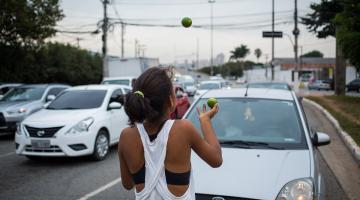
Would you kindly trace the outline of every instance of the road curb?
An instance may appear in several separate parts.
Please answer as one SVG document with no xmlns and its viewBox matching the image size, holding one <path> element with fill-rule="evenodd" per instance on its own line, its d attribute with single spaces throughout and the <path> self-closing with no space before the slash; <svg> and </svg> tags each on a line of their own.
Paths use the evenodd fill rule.
<svg viewBox="0 0 360 200">
<path fill-rule="evenodd" d="M 304 98 L 303 101 L 308 103 L 314 106 L 320 110 L 321 110 L 334 126 L 344 142 L 351 153 L 355 159 L 359 162 L 360 162 L 360 149 L 359 147 L 347 132 L 344 131 L 341 127 L 339 123 L 327 110 L 317 103 L 313 101 L 306 98 Z"/>
</svg>

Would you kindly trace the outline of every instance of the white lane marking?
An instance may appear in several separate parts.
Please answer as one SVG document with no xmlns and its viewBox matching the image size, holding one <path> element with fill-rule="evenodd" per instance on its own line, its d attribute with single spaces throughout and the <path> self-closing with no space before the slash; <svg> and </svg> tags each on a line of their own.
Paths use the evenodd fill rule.
<svg viewBox="0 0 360 200">
<path fill-rule="evenodd" d="M 121 178 L 117 178 L 119 179 L 116 179 L 101 187 L 87 194 L 79 199 L 77 200 L 85 200 L 89 199 L 89 198 L 94 196 L 111 187 L 120 182 L 121 182 Z"/>
<path fill-rule="evenodd" d="M 8 153 L 0 155 L 0 159 L 2 157 L 10 156 L 9 155 L 15 154 L 15 152 L 11 152 L 9 153 Z"/>
</svg>

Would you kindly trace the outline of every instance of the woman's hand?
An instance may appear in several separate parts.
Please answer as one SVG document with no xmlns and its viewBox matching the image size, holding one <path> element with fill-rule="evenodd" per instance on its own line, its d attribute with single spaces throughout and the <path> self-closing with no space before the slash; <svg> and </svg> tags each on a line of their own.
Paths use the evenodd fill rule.
<svg viewBox="0 0 360 200">
<path fill-rule="evenodd" d="M 197 109 L 197 110 L 199 117 L 200 120 L 205 119 L 209 119 L 209 120 L 213 118 L 215 116 L 219 109 L 218 104 L 215 104 L 213 108 L 208 111 L 207 111 L 205 103 L 204 105 L 203 103 L 203 107 L 202 112 L 198 106 Z"/>
</svg>

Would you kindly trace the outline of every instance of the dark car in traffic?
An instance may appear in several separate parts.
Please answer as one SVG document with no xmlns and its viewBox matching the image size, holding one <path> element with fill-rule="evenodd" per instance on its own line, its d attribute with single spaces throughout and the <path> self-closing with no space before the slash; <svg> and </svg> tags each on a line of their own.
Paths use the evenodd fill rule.
<svg viewBox="0 0 360 200">
<path fill-rule="evenodd" d="M 346 90 L 349 91 L 356 91 L 360 93 L 360 78 L 356 78 L 358 79 L 355 79 L 346 85 Z"/>
</svg>

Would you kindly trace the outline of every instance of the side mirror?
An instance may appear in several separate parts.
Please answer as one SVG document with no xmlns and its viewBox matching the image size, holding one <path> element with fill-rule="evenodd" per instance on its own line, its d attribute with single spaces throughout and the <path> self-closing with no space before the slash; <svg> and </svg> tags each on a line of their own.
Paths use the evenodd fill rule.
<svg viewBox="0 0 360 200">
<path fill-rule="evenodd" d="M 108 110 L 117 109 L 121 109 L 122 105 L 118 102 L 113 102 L 109 104 L 108 109 Z"/>
<path fill-rule="evenodd" d="M 50 102 L 52 101 L 57 97 L 55 95 L 48 95 L 46 98 L 46 102 Z"/>
<path fill-rule="evenodd" d="M 320 132 L 316 132 L 313 137 L 312 140 L 314 146 L 321 146 L 330 144 L 330 137 L 325 133 Z"/>
<path fill-rule="evenodd" d="M 44 110 L 45 109 L 49 106 L 51 102 L 49 101 L 50 102 L 46 102 L 43 106 Z"/>
</svg>

